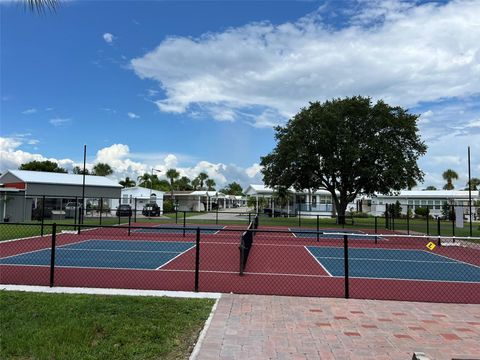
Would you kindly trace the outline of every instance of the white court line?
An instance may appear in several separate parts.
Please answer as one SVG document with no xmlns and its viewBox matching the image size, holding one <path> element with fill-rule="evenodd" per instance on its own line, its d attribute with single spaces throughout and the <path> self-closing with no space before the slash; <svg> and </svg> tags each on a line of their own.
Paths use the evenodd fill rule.
<svg viewBox="0 0 480 360">
<path fill-rule="evenodd" d="M 333 276 L 332 275 L 326 268 L 318 259 L 318 258 L 311 253 L 307 246 L 304 246 L 304 247 L 307 251 L 317 262 L 324 270 L 329 276 Z"/>
<path fill-rule="evenodd" d="M 168 251 L 148 250 L 127 250 L 109 249 L 105 249 L 73 248 L 63 248 L 57 250 L 68 251 L 80 251 L 91 252 L 89 251 L 98 252 L 114 252 L 133 253 L 174 253 L 178 253 L 178 251 Z"/>
<path fill-rule="evenodd" d="M 294 231 L 290 228 L 288 228 L 288 229 L 295 238 L 297 238 L 297 236 Z"/>
<path fill-rule="evenodd" d="M 435 263 L 448 264 L 452 264 L 459 263 L 456 261 L 437 261 L 417 260 L 397 259 L 393 259 L 371 258 L 365 258 L 349 257 L 349 260 L 370 261 L 375 261 L 396 262 L 403 262 L 424 263 Z M 344 260 L 344 257 L 334 257 L 322 256 L 318 258 L 324 259 L 343 260 Z"/>
<path fill-rule="evenodd" d="M 222 230 L 226 228 L 228 226 L 224 226 L 222 227 L 217 231 L 212 234 L 212 235 L 216 235 Z M 206 235 L 208 235 L 207 233 Z"/>
<path fill-rule="evenodd" d="M 159 270 L 163 267 L 185 253 L 193 248 L 197 247 L 196 246 L 194 243 L 191 247 L 180 253 L 176 256 L 155 269 L 155 270 Z"/>
<path fill-rule="evenodd" d="M 443 280 L 421 279 L 390 278 L 380 277 L 369 277 L 349 276 L 350 279 L 384 280 L 401 281 L 430 282 L 443 284 L 448 283 L 475 284 L 480 284 L 480 281 Z M 90 267 L 68 266 L 54 266 L 57 268 L 93 269 L 100 270 L 121 270 L 144 271 L 172 272 L 189 273 L 194 273 L 196 270 L 176 269 L 159 269 L 159 270 L 148 268 L 150 269 L 132 268 L 110 268 Z M 326 275 L 301 274 L 289 273 L 270 273 L 248 272 L 244 272 L 244 275 L 274 276 L 278 276 L 318 278 L 335 278 L 342 279 L 346 278 L 342 275 L 341 276 L 335 275 L 330 276 Z M 226 271 L 204 270 L 200 270 L 200 273 L 229 274 L 238 275 L 238 271 Z M 30 265 L 8 264 L 0 264 L 0 268 L 2 265 L 15 266 L 50 267 L 49 265 Z"/>
<path fill-rule="evenodd" d="M 431 254 L 448 259 L 452 260 L 456 262 L 461 263 L 472 266 L 479 268 L 480 268 L 480 266 L 478 265 L 472 264 L 464 261 L 458 260 L 454 258 L 451 258 L 447 256 L 435 253 L 430 252 L 426 250 L 421 249 L 420 251 L 426 252 L 430 254 Z"/>
</svg>

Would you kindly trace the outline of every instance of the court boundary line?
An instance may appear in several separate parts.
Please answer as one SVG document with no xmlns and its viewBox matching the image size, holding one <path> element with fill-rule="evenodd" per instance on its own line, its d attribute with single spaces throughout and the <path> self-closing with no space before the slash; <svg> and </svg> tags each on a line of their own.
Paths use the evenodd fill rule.
<svg viewBox="0 0 480 360">
<path fill-rule="evenodd" d="M 329 276 L 333 276 L 332 275 L 326 268 L 318 259 L 318 258 L 313 255 L 310 251 L 307 246 L 304 246 L 304 247 L 306 250 L 316 261 L 323 269 Z"/>
<path fill-rule="evenodd" d="M 472 281 L 444 280 L 420 279 L 389 278 L 362 277 L 354 276 L 349 276 L 350 279 L 356 279 L 396 281 L 426 282 L 465 284 L 480 284 L 480 282 Z M 183 272 L 194 273 L 196 270 L 182 269 L 163 269 L 155 270 L 157 269 L 131 268 L 108 268 L 86 267 L 55 266 L 61 268 L 70 269 L 74 268 L 79 269 L 112 270 L 154 271 L 163 272 Z M 308 277 L 340 279 L 345 279 L 345 276 L 331 275 L 333 276 L 323 275 L 306 274 L 284 273 L 271 273 L 249 272 L 244 272 L 244 276 L 246 274 L 264 276 L 274 276 L 297 277 Z M 208 273 L 229 274 L 238 275 L 238 271 L 205 270 L 200 270 L 200 273 Z M 0 266 L 16 266 L 49 268 L 49 265 L 34 265 L 8 264 L 0 264 Z"/>
<path fill-rule="evenodd" d="M 425 252 L 426 252 L 434 255 L 448 259 L 453 260 L 456 262 L 462 263 L 468 265 L 470 265 L 476 267 L 480 269 L 480 265 L 472 264 L 466 262 L 461 260 L 458 260 L 454 258 L 448 257 L 448 256 L 435 253 L 432 253 L 426 250 L 422 249 L 419 250 Z"/>
<path fill-rule="evenodd" d="M 163 267 L 165 266 L 174 260 L 187 252 L 193 248 L 197 247 L 196 246 L 196 244 L 194 242 L 193 245 L 191 247 L 180 253 L 176 256 L 155 269 L 155 271 L 159 270 Z"/>
</svg>

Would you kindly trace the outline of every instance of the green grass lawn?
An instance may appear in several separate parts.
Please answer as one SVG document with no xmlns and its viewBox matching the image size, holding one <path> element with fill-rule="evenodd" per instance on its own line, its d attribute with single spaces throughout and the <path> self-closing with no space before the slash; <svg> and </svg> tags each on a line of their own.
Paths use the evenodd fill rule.
<svg viewBox="0 0 480 360">
<path fill-rule="evenodd" d="M 207 299 L 185 299 L 119 296 L 51 294 L 0 291 L 0 353 L 2 359 L 162 359 L 188 359 L 200 331 L 212 308 L 214 301 Z"/>
<path fill-rule="evenodd" d="M 0 224 L 0 241 L 41 235 L 41 222 L 34 222 L 22 224 Z M 68 224 L 73 225 L 73 220 L 69 219 L 63 220 L 44 220 L 44 236 L 52 233 L 52 224 L 57 222 L 57 231 L 66 230 L 73 230 L 73 226 L 61 226 Z M 102 219 L 102 225 L 114 225 L 118 224 L 118 218 L 106 218 Z M 86 218 L 84 222 L 85 225 L 99 225 L 98 219 L 94 219 Z M 125 218 L 121 218 L 121 223 L 125 225 Z"/>
</svg>

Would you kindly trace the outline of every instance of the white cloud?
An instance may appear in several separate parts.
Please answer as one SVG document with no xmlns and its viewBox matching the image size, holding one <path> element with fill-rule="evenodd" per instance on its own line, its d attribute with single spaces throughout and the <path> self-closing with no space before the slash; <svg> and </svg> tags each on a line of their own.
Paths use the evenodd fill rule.
<svg viewBox="0 0 480 360">
<path fill-rule="evenodd" d="M 37 113 L 39 111 L 35 108 L 31 108 L 24 110 L 22 113 L 22 114 L 29 115 Z"/>
<path fill-rule="evenodd" d="M 104 41 L 108 43 L 108 44 L 112 44 L 115 38 L 115 36 L 113 34 L 109 33 L 104 33 L 102 37 L 103 37 Z"/>
<path fill-rule="evenodd" d="M 140 118 L 140 116 L 132 112 L 128 112 L 127 115 L 128 117 L 132 119 L 136 119 Z"/>
<path fill-rule="evenodd" d="M 182 155 L 168 154 L 159 157 L 157 153 L 155 157 L 148 154 L 144 154 L 147 161 L 133 161 L 132 157 L 138 157 L 140 153 L 132 154 L 128 145 L 122 144 L 114 144 L 97 151 L 94 161 L 87 164 L 87 168 L 91 170 L 94 164 L 100 162 L 107 163 L 113 168 L 114 172 L 112 178 L 119 180 L 128 176 L 134 179 L 146 172 L 150 173 L 152 168 L 160 170 L 157 174 L 160 178 L 165 178 L 165 174 L 168 169 L 173 168 L 177 169 L 182 176 L 186 176 L 192 179 L 202 172 L 208 173 L 209 177 L 215 180 L 218 189 L 233 181 L 240 183 L 244 187 L 251 183 L 258 183 L 262 181 L 257 170 L 252 170 L 258 168 L 258 164 L 254 164 L 251 168 L 246 169 L 233 165 L 228 165 L 220 163 L 213 163 L 206 161 L 198 161 L 191 166 L 183 166 L 179 162 L 179 158 L 193 158 Z M 16 169 L 23 163 L 35 160 L 39 161 L 48 160 L 56 162 L 61 166 L 70 171 L 76 166 L 84 166 L 79 161 L 78 163 L 70 159 L 65 159 L 47 158 L 40 154 L 26 152 L 20 149 L 24 143 L 21 139 L 9 137 L 0 137 L 0 174 L 9 169 Z"/>
<path fill-rule="evenodd" d="M 333 30 L 322 22 L 320 15 L 316 13 L 292 22 L 276 25 L 267 22 L 253 23 L 216 33 L 207 33 L 197 38 L 171 37 L 164 40 L 153 50 L 131 61 L 132 68 L 139 77 L 156 80 L 165 91 L 166 97 L 155 102 L 163 112 L 182 113 L 188 111 L 191 105 L 201 105 L 207 112 L 213 106 L 234 111 L 246 111 L 255 106 L 270 109 L 284 118 L 291 116 L 310 101 L 362 94 L 384 99 L 393 105 L 412 106 L 422 102 L 480 93 L 480 27 L 478 21 L 480 2 L 464 0 L 441 5 L 432 3 L 415 6 L 389 1 L 378 1 L 372 6 L 352 17 L 354 21 L 345 28 Z M 227 116 L 216 116 L 217 120 L 236 119 L 231 113 Z"/>
<path fill-rule="evenodd" d="M 39 144 L 40 141 L 37 139 L 29 139 L 27 142 L 28 145 L 35 145 Z"/>
<path fill-rule="evenodd" d="M 246 169 L 246 171 L 247 175 L 251 178 L 253 178 L 258 175 L 259 175 L 262 168 L 257 162 L 250 167 Z"/>
<path fill-rule="evenodd" d="M 65 125 L 71 121 L 71 119 L 69 118 L 53 118 L 49 120 L 49 123 L 54 126 L 57 127 Z"/>
</svg>

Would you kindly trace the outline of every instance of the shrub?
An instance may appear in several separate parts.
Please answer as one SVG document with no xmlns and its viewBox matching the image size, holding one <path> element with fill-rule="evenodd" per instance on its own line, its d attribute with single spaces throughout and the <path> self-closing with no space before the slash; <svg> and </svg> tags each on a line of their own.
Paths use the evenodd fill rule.
<svg viewBox="0 0 480 360">
<path fill-rule="evenodd" d="M 163 205 L 163 212 L 167 213 L 176 211 L 175 210 L 174 205 L 172 200 L 164 200 Z"/>
<path fill-rule="evenodd" d="M 429 215 L 429 209 L 425 207 L 417 207 L 415 210 L 415 214 L 419 216 L 426 217 Z"/>
</svg>

